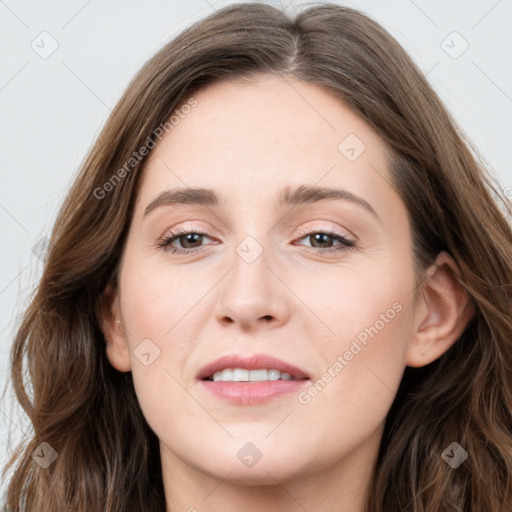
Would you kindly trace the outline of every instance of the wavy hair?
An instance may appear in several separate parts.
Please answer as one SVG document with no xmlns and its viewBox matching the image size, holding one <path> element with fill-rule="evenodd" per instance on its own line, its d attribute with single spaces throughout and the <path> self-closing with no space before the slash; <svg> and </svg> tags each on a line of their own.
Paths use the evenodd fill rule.
<svg viewBox="0 0 512 512">
<path fill-rule="evenodd" d="M 147 141 L 194 92 L 218 80 L 248 80 L 262 74 L 289 76 L 326 88 L 377 131 L 389 148 L 392 181 L 407 208 L 413 229 L 415 267 L 420 274 L 442 249 L 450 252 L 462 271 L 458 279 L 474 302 L 475 314 L 461 336 L 443 356 L 423 368 L 406 367 L 397 395 L 389 411 L 366 506 L 366 512 L 510 512 L 512 506 L 512 234 L 510 220 L 512 208 L 497 178 L 490 171 L 418 68 L 394 38 L 377 23 L 357 10 L 329 3 L 315 5 L 291 15 L 261 2 L 229 5 L 187 28 L 161 49 L 139 71 L 119 101 L 85 159 L 55 221 L 42 275 L 16 332 L 11 354 L 11 380 L 17 399 L 30 420 L 33 433 L 20 443 L 3 471 L 10 474 L 3 510 L 36 512 L 165 511 L 165 505 L 158 440 L 144 419 L 134 389 L 131 373 L 115 371 L 107 359 L 99 318 L 102 295 L 108 283 L 116 284 L 118 268 L 145 158 L 132 162 L 106 196 L 98 199 L 99 192 Z M 468 452 L 468 458 L 455 470 L 442 459 L 443 451 L 455 440 Z M 32 460 L 32 452 L 45 441 L 59 454 L 46 470 Z"/>
</svg>

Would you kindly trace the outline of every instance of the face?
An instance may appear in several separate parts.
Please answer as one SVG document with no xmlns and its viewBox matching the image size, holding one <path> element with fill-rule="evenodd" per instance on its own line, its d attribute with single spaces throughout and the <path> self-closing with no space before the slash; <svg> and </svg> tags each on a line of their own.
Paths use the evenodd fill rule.
<svg viewBox="0 0 512 512">
<path fill-rule="evenodd" d="M 414 330 L 413 304 L 415 283 L 409 219 L 405 206 L 391 183 L 385 143 L 370 127 L 343 104 L 321 87 L 292 79 L 263 76 L 253 84 L 233 82 L 214 83 L 194 95 L 197 102 L 151 152 L 145 166 L 122 259 L 115 302 L 122 330 L 108 354 L 112 364 L 121 370 L 131 370 L 140 405 L 149 424 L 160 439 L 163 463 L 216 477 L 242 483 L 286 482 L 298 475 L 309 475 L 378 447 L 384 420 L 393 400 L 407 362 L 409 341 Z M 165 191 L 190 191 L 197 188 L 213 190 L 219 201 L 175 202 Z M 337 190 L 325 195 L 326 190 L 310 193 L 312 187 Z"/>
</svg>

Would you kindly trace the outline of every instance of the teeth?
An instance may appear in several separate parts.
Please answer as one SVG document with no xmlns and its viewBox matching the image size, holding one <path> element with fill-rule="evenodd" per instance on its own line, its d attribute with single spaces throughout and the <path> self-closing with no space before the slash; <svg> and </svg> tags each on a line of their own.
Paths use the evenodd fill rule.
<svg viewBox="0 0 512 512">
<path fill-rule="evenodd" d="M 268 379 L 271 380 L 279 380 L 281 373 L 279 370 L 268 370 Z"/>
<path fill-rule="evenodd" d="M 236 382 L 243 381 L 248 381 L 249 379 L 249 371 L 245 369 L 233 369 L 232 376 L 232 381 L 238 381 Z"/>
<path fill-rule="evenodd" d="M 268 372 L 265 368 L 261 370 L 250 370 L 248 373 L 248 380 L 251 381 L 263 381 L 268 380 Z"/>
<path fill-rule="evenodd" d="M 238 368 L 226 369 L 214 373 L 212 379 L 213 381 L 236 382 L 257 382 L 271 380 L 269 381 L 282 380 L 295 380 L 289 373 L 281 372 L 276 369 L 262 369 L 250 370 Z"/>
</svg>

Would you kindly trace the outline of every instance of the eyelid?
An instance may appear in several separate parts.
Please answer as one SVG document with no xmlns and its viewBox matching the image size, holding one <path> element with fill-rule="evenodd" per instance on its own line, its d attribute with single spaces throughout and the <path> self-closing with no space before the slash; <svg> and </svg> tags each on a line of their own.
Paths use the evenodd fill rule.
<svg viewBox="0 0 512 512">
<path fill-rule="evenodd" d="M 211 230 L 207 228 L 200 225 L 193 225 L 190 223 L 195 221 L 186 221 L 186 224 L 179 224 L 175 226 L 167 228 L 162 236 L 163 237 L 170 235 L 174 236 L 178 233 L 185 233 L 194 232 L 201 233 L 207 235 L 211 237 L 215 236 Z"/>
<path fill-rule="evenodd" d="M 351 231 L 344 228 L 341 233 L 339 227 L 331 228 L 324 225 L 308 224 L 307 227 L 300 228 L 296 234 L 299 237 L 303 237 L 306 235 L 312 234 L 312 232 L 327 232 L 335 234 L 351 240 L 351 241 L 358 242 L 358 237 L 354 235 Z M 215 236 L 209 229 L 195 226 L 186 223 L 185 225 L 177 227 L 168 228 L 161 238 L 165 238 L 169 236 L 175 236 L 179 234 L 186 234 L 192 232 L 199 233 L 213 239 Z M 322 222 L 320 221 L 311 221 L 314 222 Z"/>
<path fill-rule="evenodd" d="M 356 242 L 358 241 L 358 237 L 354 235 L 351 231 L 337 227 L 333 228 L 322 225 L 308 225 L 307 227 L 299 229 L 298 234 L 299 236 L 303 236 L 311 234 L 313 232 L 327 232 L 335 234 L 351 240 L 351 241 Z"/>
</svg>

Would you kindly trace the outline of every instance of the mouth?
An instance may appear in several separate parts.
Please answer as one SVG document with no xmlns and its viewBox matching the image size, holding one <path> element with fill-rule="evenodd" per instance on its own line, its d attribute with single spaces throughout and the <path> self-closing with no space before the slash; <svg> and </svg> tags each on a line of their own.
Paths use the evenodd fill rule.
<svg viewBox="0 0 512 512">
<path fill-rule="evenodd" d="M 264 354 L 255 354 L 248 356 L 244 356 L 237 354 L 230 354 L 219 358 L 208 364 L 201 369 L 197 375 L 197 379 L 202 380 L 232 382 L 254 382 L 284 380 L 300 380 L 309 378 L 309 375 L 303 370 L 292 364 L 277 358 Z"/>
<path fill-rule="evenodd" d="M 232 354 L 220 358 L 202 368 L 196 378 L 205 389 L 217 398 L 233 403 L 246 405 L 260 403 L 297 391 L 311 380 L 309 375 L 303 370 L 292 364 L 264 354 L 257 354 L 250 356 L 243 356 L 236 354 Z"/>
<path fill-rule="evenodd" d="M 214 373 L 209 377 L 202 380 L 216 382 L 220 381 L 225 382 L 259 382 L 266 381 L 289 380 L 298 380 L 287 372 L 282 372 L 277 369 L 256 369 L 250 370 L 243 368 L 227 368 Z"/>
</svg>

